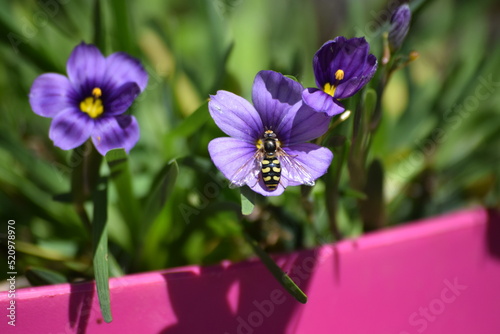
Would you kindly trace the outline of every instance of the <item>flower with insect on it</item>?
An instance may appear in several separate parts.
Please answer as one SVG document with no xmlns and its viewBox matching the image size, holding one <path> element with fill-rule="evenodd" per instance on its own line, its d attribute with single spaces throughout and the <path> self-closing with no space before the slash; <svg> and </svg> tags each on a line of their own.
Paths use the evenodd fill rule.
<svg viewBox="0 0 500 334">
<path fill-rule="evenodd" d="M 377 68 L 377 59 L 373 54 L 369 54 L 369 45 L 364 38 L 355 38 L 347 39 L 344 37 L 340 36 L 332 40 L 325 43 L 316 53 L 313 60 L 313 66 L 316 82 L 318 88 L 308 88 L 303 91 L 303 101 L 312 108 L 319 112 L 324 112 L 329 116 L 333 116 L 341 113 L 346 109 L 338 100 L 347 98 L 352 96 L 356 93 L 371 80 Z"/>
<path fill-rule="evenodd" d="M 401 46 L 409 30 L 410 23 L 411 19 L 411 12 L 410 8 L 408 4 L 403 4 L 396 9 L 391 18 L 390 23 L 390 28 L 388 36 L 389 45 L 390 49 L 393 53 L 398 50 Z"/>
<path fill-rule="evenodd" d="M 216 124 L 230 137 L 216 138 L 209 143 L 208 149 L 212 160 L 216 166 L 230 182 L 232 187 L 247 185 L 254 191 L 265 196 L 276 196 L 282 194 L 286 187 L 304 184 L 312 186 L 317 178 L 325 174 L 333 157 L 331 151 L 326 148 L 307 142 L 322 135 L 327 131 L 331 117 L 315 111 L 303 103 L 302 96 L 303 88 L 301 84 L 276 72 L 270 71 L 261 71 L 255 77 L 252 94 L 253 105 L 241 97 L 226 91 L 218 91 L 216 95 L 210 97 L 209 111 Z"/>
<path fill-rule="evenodd" d="M 73 149 L 83 144 L 87 139 L 91 138 L 98 152 L 104 156 L 111 149 L 124 148 L 127 152 L 135 145 L 139 138 L 139 128 L 135 117 L 123 113 L 131 106 L 137 96 L 145 89 L 148 79 L 148 75 L 138 60 L 122 52 L 114 53 L 107 57 L 103 56 L 96 46 L 89 44 L 82 43 L 74 48 L 68 60 L 66 69 L 68 77 L 60 74 L 50 73 L 43 74 L 36 78 L 30 90 L 29 99 L 33 111 L 40 116 L 53 118 L 50 126 L 49 135 L 54 144 L 64 150 Z"/>
</svg>

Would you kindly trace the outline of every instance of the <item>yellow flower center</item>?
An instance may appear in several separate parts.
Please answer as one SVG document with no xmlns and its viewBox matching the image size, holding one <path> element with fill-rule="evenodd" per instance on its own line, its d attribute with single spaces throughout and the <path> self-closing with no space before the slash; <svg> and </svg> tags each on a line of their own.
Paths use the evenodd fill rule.
<svg viewBox="0 0 500 334">
<path fill-rule="evenodd" d="M 100 116 L 104 111 L 104 106 L 103 108 L 102 100 L 99 98 L 102 96 L 102 92 L 100 88 L 96 87 L 97 88 L 94 88 L 92 92 L 92 96 L 85 98 L 82 102 L 81 100 L 80 107 L 81 111 L 88 114 L 91 118 L 96 118 Z"/>
<path fill-rule="evenodd" d="M 336 88 L 339 81 L 344 79 L 344 76 L 345 74 L 343 70 L 340 69 L 335 72 L 335 79 L 336 79 L 335 83 L 332 84 L 328 82 L 324 85 L 323 90 L 324 92 L 333 97 L 335 93 Z"/>
<path fill-rule="evenodd" d="M 327 82 L 324 86 L 323 91 L 329 95 L 333 97 L 336 89 L 336 86 L 331 84 Z"/>
</svg>

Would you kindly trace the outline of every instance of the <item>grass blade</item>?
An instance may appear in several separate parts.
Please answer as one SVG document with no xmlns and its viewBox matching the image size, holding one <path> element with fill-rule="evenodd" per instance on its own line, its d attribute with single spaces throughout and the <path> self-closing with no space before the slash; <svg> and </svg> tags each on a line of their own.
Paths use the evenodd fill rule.
<svg viewBox="0 0 500 334">
<path fill-rule="evenodd" d="M 303 304 L 307 303 L 307 297 L 303 291 L 299 288 L 287 274 L 283 272 L 270 256 L 264 251 L 260 247 L 257 242 L 245 233 L 244 232 L 244 237 L 251 246 L 254 251 L 258 256 L 271 273 L 282 286 L 286 289 L 288 293 L 292 296 L 298 301 Z"/>
<path fill-rule="evenodd" d="M 65 283 L 67 282 L 67 278 L 63 275 L 59 273 L 45 268 L 36 267 L 27 268 L 25 275 L 28 280 L 32 286 L 40 286 L 45 285 Z"/>
<path fill-rule="evenodd" d="M 94 212 L 92 225 L 93 257 L 94 272 L 97 289 L 98 297 L 102 315 L 104 319 L 107 323 L 111 322 L 112 318 L 110 306 L 109 283 L 108 245 L 107 222 L 107 182 L 105 182 L 95 191 L 93 196 Z"/>
<path fill-rule="evenodd" d="M 134 246 L 138 245 L 140 240 L 140 209 L 139 204 L 133 193 L 132 180 L 128 161 L 128 157 L 126 153 L 123 149 L 115 149 L 110 151 L 106 155 L 106 160 L 111 172 L 110 177 L 119 197 L 118 206 L 123 218 L 127 224 L 132 237 Z"/>
<path fill-rule="evenodd" d="M 175 183 L 178 175 L 179 170 L 177 162 L 175 160 L 166 164 L 158 174 L 154 180 L 150 191 L 146 200 L 145 209 L 144 211 L 145 215 L 144 219 L 145 227 L 151 223 L 158 215 L 162 209 L 174 188 Z"/>
<path fill-rule="evenodd" d="M 175 128 L 167 135 L 167 140 L 171 140 L 171 138 L 182 137 L 189 137 L 199 130 L 210 118 L 210 115 L 208 111 L 208 102 L 205 102 L 195 111 L 185 119 Z"/>
<path fill-rule="evenodd" d="M 106 53 L 106 42 L 105 37 L 106 37 L 104 20 L 103 9 L 103 2 L 99 0 L 94 1 L 93 16 L 94 22 L 93 29 L 94 27 L 93 35 L 93 39 L 94 43 L 102 52 Z"/>
<path fill-rule="evenodd" d="M 118 0 L 112 0 L 111 4 L 113 20 L 115 43 L 114 47 L 119 50 L 135 54 L 136 49 L 135 44 L 131 41 L 133 40 L 132 35 L 133 28 L 132 21 L 129 14 L 131 5 L 130 1 Z"/>
</svg>

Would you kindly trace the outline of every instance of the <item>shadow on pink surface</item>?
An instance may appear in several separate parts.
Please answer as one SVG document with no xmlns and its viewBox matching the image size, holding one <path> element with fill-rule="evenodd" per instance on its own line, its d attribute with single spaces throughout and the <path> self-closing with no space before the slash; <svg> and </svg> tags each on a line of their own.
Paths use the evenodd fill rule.
<svg viewBox="0 0 500 334">
<path fill-rule="evenodd" d="M 95 288 L 94 284 L 88 284 L 85 283 L 81 284 L 70 284 L 69 304 L 68 313 L 70 327 L 75 330 L 75 333 L 80 334 L 86 333 L 87 326 L 90 319 L 94 296 Z"/>
<path fill-rule="evenodd" d="M 487 222 L 486 237 L 486 245 L 490 254 L 495 258 L 500 261 L 500 210 L 489 209 L 487 210 L 488 216 Z"/>
<path fill-rule="evenodd" d="M 260 268 L 261 264 L 257 262 L 249 264 L 235 264 L 218 268 L 211 267 L 207 268 L 201 267 L 199 274 L 188 272 L 169 274 L 163 275 L 167 288 L 168 300 L 177 319 L 176 323 L 166 327 L 159 333 L 166 334 L 195 333 L 219 333 L 223 334 L 246 333 L 284 333 L 290 325 L 293 316 L 300 304 L 289 295 L 271 275 Z M 312 251 L 306 251 L 288 259 L 282 258 L 279 262 L 285 270 L 303 290 L 307 290 L 317 259 Z"/>
</svg>

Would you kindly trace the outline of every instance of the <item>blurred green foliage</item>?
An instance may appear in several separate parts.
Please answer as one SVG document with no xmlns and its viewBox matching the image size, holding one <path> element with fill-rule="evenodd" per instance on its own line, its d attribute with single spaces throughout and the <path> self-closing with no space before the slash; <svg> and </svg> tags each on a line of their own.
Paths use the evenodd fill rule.
<svg viewBox="0 0 500 334">
<path fill-rule="evenodd" d="M 222 88 L 249 98 L 254 75 L 260 70 L 270 69 L 294 76 L 306 86 L 313 86 L 312 57 L 322 43 L 338 35 L 366 37 L 378 58 L 381 51 L 380 27 L 393 5 L 384 1 L 299 1 L 233 0 L 107 1 L 99 6 L 103 24 L 96 27 L 92 19 L 96 9 L 93 2 L 73 0 L 9 1 L 0 0 L 0 221 L 2 241 L 6 235 L 8 219 L 16 220 L 17 269 L 20 274 L 37 267 L 30 276 L 52 276 L 44 270 L 61 273 L 70 280 L 92 277 L 91 236 L 70 203 L 61 201 L 70 190 L 72 169 L 81 165 L 82 157 L 54 147 L 48 136 L 49 121 L 31 112 L 27 97 L 33 80 L 44 72 L 65 73 L 65 63 L 72 49 L 81 41 L 97 41 L 106 55 L 118 51 L 125 51 L 141 60 L 150 74 L 149 85 L 129 111 L 138 118 L 142 138 L 128 156 L 132 190 L 142 208 L 140 233 L 131 229 L 121 196 L 114 183 L 109 184 L 108 227 L 111 275 L 191 264 L 211 264 L 226 259 L 237 261 L 252 255 L 252 249 L 245 241 L 240 220 L 244 219 L 247 231 L 269 251 L 285 251 L 317 245 L 334 240 L 329 227 L 324 183 L 320 179 L 310 193 L 299 187 L 289 187 L 283 196 L 264 199 L 257 195 L 253 214 L 242 218 L 240 191 L 228 188 L 228 183 L 216 169 L 208 156 L 207 145 L 211 139 L 224 135 L 209 117 L 206 102 L 209 95 Z M 357 200 L 384 205 L 385 226 L 475 205 L 500 206 L 500 192 L 500 8 L 495 0 L 415 1 L 411 28 L 400 54 L 416 50 L 420 57 L 392 77 L 382 100 L 383 116 L 368 156 L 370 181 L 378 182 L 383 174 L 384 199 L 376 191 L 360 194 L 350 187 L 347 168 L 341 164 L 336 217 L 340 234 L 348 237 L 360 234 L 363 230 Z M 338 126 L 338 134 L 351 138 L 353 116 Z M 329 145 L 336 153 L 332 169 L 341 161 L 342 144 L 332 139 Z M 169 191 L 165 204 L 160 200 L 162 189 L 161 184 Z M 101 164 L 101 175 L 109 174 L 109 165 Z"/>
</svg>

